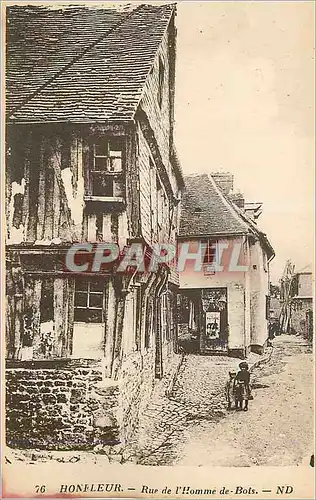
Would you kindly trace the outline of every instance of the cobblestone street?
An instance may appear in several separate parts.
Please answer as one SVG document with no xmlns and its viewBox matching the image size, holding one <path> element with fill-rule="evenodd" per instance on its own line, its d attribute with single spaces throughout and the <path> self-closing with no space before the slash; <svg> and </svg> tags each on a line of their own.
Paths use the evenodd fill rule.
<svg viewBox="0 0 316 500">
<path fill-rule="evenodd" d="M 122 463 L 131 462 L 143 465 L 248 466 L 272 466 L 308 464 L 313 453 L 313 357 L 311 347 L 300 337 L 283 335 L 274 339 L 274 347 L 263 357 L 251 353 L 247 360 L 250 366 L 252 391 L 255 400 L 250 401 L 248 413 L 227 410 L 224 387 L 230 370 L 237 370 L 240 360 L 221 356 L 203 356 L 191 354 L 185 355 L 171 394 L 167 398 L 168 383 L 164 379 L 156 386 L 150 404 L 142 415 L 138 442 L 132 442 L 116 453 L 123 453 Z M 100 465 L 113 462 L 117 455 L 108 457 L 104 452 L 64 451 L 49 452 L 37 450 L 8 450 L 9 464 L 21 460 L 37 466 L 55 462 L 68 462 L 74 465 L 85 462 Z"/>
<path fill-rule="evenodd" d="M 248 361 L 251 367 L 255 364 L 252 374 L 252 381 L 254 400 L 250 402 L 250 412 L 227 412 L 226 407 L 224 388 L 229 369 L 237 369 L 239 361 L 233 358 L 200 356 L 191 354 L 185 357 L 172 393 L 169 399 L 161 393 L 153 395 L 152 402 L 143 416 L 137 463 L 147 465 L 201 465 L 236 466 L 267 465 L 298 465 L 305 461 L 307 463 L 313 451 L 312 418 L 313 395 L 312 386 L 313 366 L 311 348 L 299 337 L 283 335 L 275 339 L 272 354 L 264 363 L 260 363 L 260 357 L 252 354 Z"/>
</svg>

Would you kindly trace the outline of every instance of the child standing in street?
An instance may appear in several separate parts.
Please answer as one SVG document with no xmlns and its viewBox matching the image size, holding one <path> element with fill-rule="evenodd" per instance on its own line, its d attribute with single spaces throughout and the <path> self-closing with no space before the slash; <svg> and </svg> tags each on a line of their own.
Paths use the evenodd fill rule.
<svg viewBox="0 0 316 500">
<path fill-rule="evenodd" d="M 235 397 L 236 409 L 241 410 L 248 411 L 248 401 L 250 397 L 250 374 L 248 364 L 245 362 L 241 362 L 239 365 L 240 370 L 237 374 L 234 381 L 234 386 L 233 390 Z M 244 407 L 242 406 L 244 401 Z"/>
</svg>

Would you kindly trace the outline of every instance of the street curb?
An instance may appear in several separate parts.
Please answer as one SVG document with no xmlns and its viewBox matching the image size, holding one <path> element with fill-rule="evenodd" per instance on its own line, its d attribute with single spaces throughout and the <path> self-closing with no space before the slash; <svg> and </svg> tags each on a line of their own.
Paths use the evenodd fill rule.
<svg viewBox="0 0 316 500">
<path fill-rule="evenodd" d="M 249 367 L 249 371 L 252 372 L 254 369 L 262 364 L 266 363 L 266 362 L 270 361 L 273 351 L 273 346 L 269 348 L 269 351 L 266 356 L 262 357 L 264 358 L 258 360 L 252 364 L 253 365 Z"/>
<path fill-rule="evenodd" d="M 176 381 L 181 367 L 184 360 L 185 354 L 186 353 L 182 353 L 179 359 L 179 361 L 173 375 L 172 374 L 171 380 L 166 390 L 165 391 L 165 396 L 168 397 L 171 395 Z"/>
</svg>

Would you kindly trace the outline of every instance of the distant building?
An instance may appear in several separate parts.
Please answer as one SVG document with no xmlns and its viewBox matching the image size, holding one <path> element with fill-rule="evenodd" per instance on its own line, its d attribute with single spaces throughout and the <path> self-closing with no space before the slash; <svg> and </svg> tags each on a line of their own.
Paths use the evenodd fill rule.
<svg viewBox="0 0 316 500">
<path fill-rule="evenodd" d="M 274 256 L 274 251 L 265 234 L 258 229 L 256 221 L 261 212 L 261 203 L 245 205 L 243 195 L 239 193 L 233 193 L 233 175 L 226 173 L 218 173 L 210 175 L 193 175 L 185 178 L 185 188 L 182 201 L 179 242 L 188 244 L 191 253 L 197 252 L 201 246 L 204 252 L 201 272 L 195 272 L 193 266 L 180 270 L 179 311 L 178 315 L 179 331 L 183 336 L 189 335 L 196 340 L 198 350 L 203 354 L 221 353 L 244 358 L 250 350 L 261 353 L 264 349 L 268 336 L 269 302 L 269 264 Z M 222 269 L 217 268 L 222 264 Z"/>
<path fill-rule="evenodd" d="M 280 299 L 276 297 L 270 297 L 270 320 L 278 320 L 280 315 L 281 307 L 280 303 Z"/>
<path fill-rule="evenodd" d="M 294 274 L 292 282 L 291 289 L 290 314 L 290 332 L 293 333 L 301 334 L 306 338 L 310 338 L 312 333 L 313 326 L 313 287 L 312 266 L 308 265 Z"/>
<path fill-rule="evenodd" d="M 279 322 L 281 310 L 280 293 L 280 287 L 279 285 L 275 285 L 271 283 L 270 286 L 270 323 L 274 323 Z"/>
</svg>

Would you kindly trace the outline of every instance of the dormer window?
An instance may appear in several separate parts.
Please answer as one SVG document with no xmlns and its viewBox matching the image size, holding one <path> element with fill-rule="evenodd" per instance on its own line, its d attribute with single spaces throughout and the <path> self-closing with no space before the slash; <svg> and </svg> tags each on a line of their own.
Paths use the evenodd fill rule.
<svg viewBox="0 0 316 500">
<path fill-rule="evenodd" d="M 88 194 L 93 197 L 110 198 L 120 198 L 124 197 L 124 179 L 123 174 L 124 164 L 124 156 L 123 139 L 120 137 L 99 137 L 92 142 L 91 147 Z"/>
</svg>

